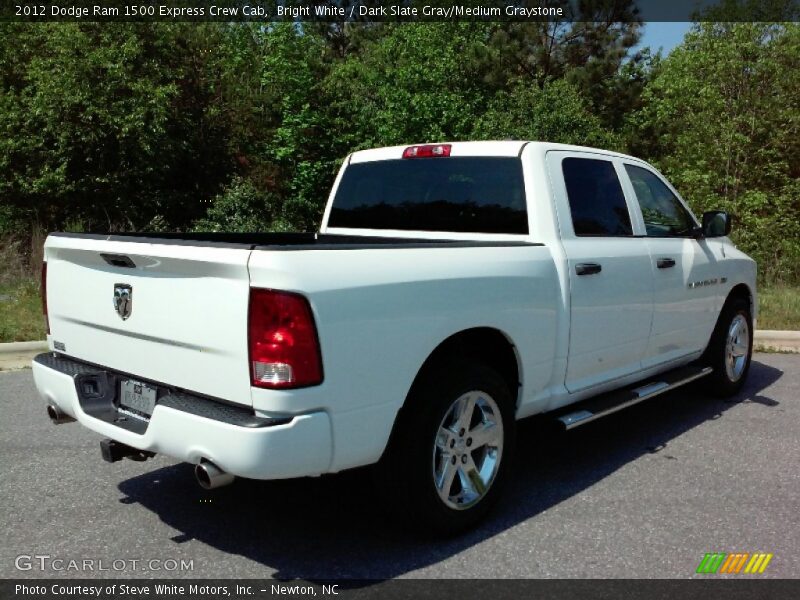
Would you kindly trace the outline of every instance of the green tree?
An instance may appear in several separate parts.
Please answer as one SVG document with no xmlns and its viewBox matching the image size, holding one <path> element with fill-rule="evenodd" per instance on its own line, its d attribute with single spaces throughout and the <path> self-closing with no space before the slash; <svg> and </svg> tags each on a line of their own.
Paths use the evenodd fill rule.
<svg viewBox="0 0 800 600">
<path fill-rule="evenodd" d="M 407 24 L 386 30 L 384 35 L 365 47 L 363 54 L 351 56 L 334 68 L 324 88 L 332 100 L 331 113 L 337 130 L 344 144 L 353 149 L 381 145 L 468 138 L 479 115 L 489 98 L 482 82 L 482 67 L 471 58 L 485 50 L 489 26 L 476 23 L 430 23 L 426 24 Z"/>
<path fill-rule="evenodd" d="M 719 208 L 730 210 L 738 218 L 733 238 L 757 258 L 764 277 L 797 280 L 800 275 L 797 266 L 800 255 L 800 205 L 797 192 L 800 173 L 800 37 L 800 26 L 795 23 L 702 22 L 695 25 L 682 44 L 665 59 L 643 94 L 644 108 L 631 118 L 634 151 L 653 158 L 698 211 Z"/>
<path fill-rule="evenodd" d="M 265 90 L 272 127 L 265 134 L 267 151 L 264 157 L 276 170 L 277 181 L 275 187 L 284 199 L 280 218 L 292 224 L 298 229 L 312 229 L 317 228 L 325 194 L 335 171 L 335 160 L 332 156 L 333 137 L 338 133 L 327 127 L 325 104 L 321 89 L 322 83 L 330 69 L 328 49 L 322 36 L 293 23 L 280 23 L 263 32 L 264 53 L 261 63 L 261 82 Z"/>
<path fill-rule="evenodd" d="M 540 140 L 560 143 L 584 145 L 607 148 L 618 148 L 621 143 L 620 137 L 604 128 L 599 118 L 591 112 L 587 101 L 572 84 L 563 79 L 545 83 L 542 88 L 529 82 L 520 82 L 508 92 L 498 92 L 489 104 L 486 111 L 478 121 L 472 135 L 476 139 L 509 139 Z"/>
<path fill-rule="evenodd" d="M 217 192 L 232 172 L 230 117 L 221 106 L 223 73 L 228 64 L 219 57 L 231 46 L 227 30 L 214 24 L 116 24 L 112 27 L 96 23 L 8 24 L 2 24 L 0 55 L 0 206 L 18 220 L 34 220 L 48 227 L 57 227 L 69 219 L 79 219 L 92 229 L 143 228 L 156 216 L 172 227 L 181 227 L 203 212 L 200 200 Z"/>
<path fill-rule="evenodd" d="M 561 1 L 549 5 L 560 5 L 564 9 L 565 19 L 561 21 L 499 23 L 494 26 L 488 45 L 489 50 L 482 59 L 491 64 L 488 78 L 503 90 L 523 78 L 542 87 L 552 80 L 565 79 L 574 85 L 588 101 L 591 110 L 600 117 L 604 127 L 615 129 L 621 126 L 625 115 L 635 106 L 643 86 L 641 79 L 647 72 L 650 56 L 646 52 L 632 52 L 641 37 L 641 21 L 634 1 L 584 0 L 577 2 Z"/>
</svg>

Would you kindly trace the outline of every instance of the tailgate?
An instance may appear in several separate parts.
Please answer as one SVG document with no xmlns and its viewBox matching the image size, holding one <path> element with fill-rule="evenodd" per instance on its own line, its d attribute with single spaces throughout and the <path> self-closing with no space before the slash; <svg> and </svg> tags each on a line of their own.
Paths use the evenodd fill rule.
<svg viewBox="0 0 800 600">
<path fill-rule="evenodd" d="M 189 245 L 155 239 L 150 242 L 109 241 L 101 236 L 72 236 L 50 235 L 46 243 L 48 312 L 51 334 L 49 338 L 50 346 L 71 357 L 161 383 L 241 404 L 252 405 L 248 366 L 247 325 L 249 289 L 248 260 L 251 247 L 228 244 Z M 115 302 L 115 294 L 124 296 L 130 290 L 128 311 L 122 302 Z"/>
</svg>

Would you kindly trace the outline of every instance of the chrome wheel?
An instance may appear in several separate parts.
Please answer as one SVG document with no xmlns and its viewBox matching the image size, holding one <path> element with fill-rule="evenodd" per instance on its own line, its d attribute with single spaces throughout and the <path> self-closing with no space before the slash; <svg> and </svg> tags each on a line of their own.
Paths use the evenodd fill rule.
<svg viewBox="0 0 800 600">
<path fill-rule="evenodd" d="M 504 436 L 502 418 L 498 405 L 490 395 L 480 391 L 471 391 L 462 395 L 451 405 L 439 426 L 435 441 L 433 455 L 433 478 L 436 489 L 442 501 L 450 508 L 461 510 L 473 506 L 486 495 L 498 472 L 502 455 Z"/>
<path fill-rule="evenodd" d="M 741 314 L 737 314 L 733 319 L 728 329 L 725 347 L 725 365 L 727 375 L 731 382 L 736 382 L 741 378 L 746 366 L 749 352 L 750 336 L 749 326 L 746 317 Z"/>
</svg>

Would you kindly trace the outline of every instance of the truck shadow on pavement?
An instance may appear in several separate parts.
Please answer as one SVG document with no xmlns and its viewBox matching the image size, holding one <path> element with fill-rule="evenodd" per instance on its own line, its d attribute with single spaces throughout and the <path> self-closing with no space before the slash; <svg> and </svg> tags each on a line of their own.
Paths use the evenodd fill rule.
<svg viewBox="0 0 800 600">
<path fill-rule="evenodd" d="M 157 514 L 164 523 L 182 533 L 163 541 L 165 545 L 195 540 L 226 553 L 240 555 L 264 565 L 263 573 L 248 573 L 248 576 L 272 577 L 283 580 L 388 579 L 445 560 L 532 517 L 585 490 L 627 464 L 647 454 L 662 452 L 672 439 L 709 420 L 720 418 L 726 411 L 743 402 L 758 403 L 768 410 L 779 403 L 760 394 L 783 374 L 780 370 L 753 360 L 748 384 L 736 398 L 721 400 L 705 395 L 699 386 L 690 385 L 568 433 L 556 431 L 542 419 L 530 419 L 520 422 L 515 466 L 508 487 L 489 519 L 474 531 L 448 540 L 425 539 L 402 528 L 381 510 L 381 498 L 364 469 L 324 477 L 270 482 L 238 480 L 231 486 L 208 492 L 196 485 L 191 464 L 176 464 L 124 481 L 119 486 L 125 504 L 138 504 Z M 225 576 L 212 570 L 203 576 Z M 248 569 L 244 566 L 231 571 L 240 573 Z"/>
</svg>

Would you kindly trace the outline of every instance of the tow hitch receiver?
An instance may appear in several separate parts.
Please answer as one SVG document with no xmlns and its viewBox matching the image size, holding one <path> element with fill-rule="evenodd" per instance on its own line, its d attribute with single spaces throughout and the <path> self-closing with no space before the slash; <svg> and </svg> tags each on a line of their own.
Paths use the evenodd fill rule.
<svg viewBox="0 0 800 600">
<path fill-rule="evenodd" d="M 110 439 L 105 439 L 100 442 L 102 458 L 106 461 L 111 463 L 116 462 L 124 458 L 139 462 L 144 461 L 155 456 L 155 453 L 134 448 L 117 441 Z"/>
</svg>

